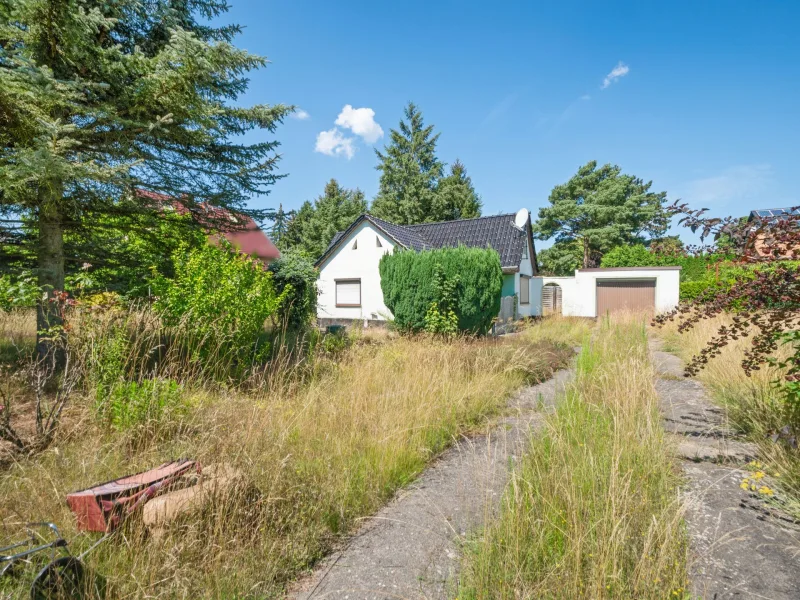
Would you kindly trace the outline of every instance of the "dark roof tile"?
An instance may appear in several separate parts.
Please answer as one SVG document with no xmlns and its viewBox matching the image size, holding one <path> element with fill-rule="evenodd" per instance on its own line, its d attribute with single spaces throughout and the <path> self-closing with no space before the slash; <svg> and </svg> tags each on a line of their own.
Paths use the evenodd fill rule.
<svg viewBox="0 0 800 600">
<path fill-rule="evenodd" d="M 484 248 L 488 246 L 496 250 L 500 256 L 502 269 L 518 268 L 521 261 L 526 242 L 525 232 L 514 225 L 515 214 L 511 213 L 477 218 L 413 225 L 398 225 L 367 214 L 361 216 L 345 231 L 337 233 L 326 250 L 317 262 L 319 266 L 343 237 L 349 233 L 362 219 L 369 221 L 388 235 L 401 246 L 418 251 L 437 248 L 464 246 Z"/>
</svg>

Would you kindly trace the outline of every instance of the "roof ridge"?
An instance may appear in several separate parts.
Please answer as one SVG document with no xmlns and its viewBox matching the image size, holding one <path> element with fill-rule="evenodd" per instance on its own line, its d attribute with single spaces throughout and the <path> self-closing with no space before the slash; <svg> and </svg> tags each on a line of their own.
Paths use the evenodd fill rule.
<svg viewBox="0 0 800 600">
<path fill-rule="evenodd" d="M 494 218 L 508 216 L 512 216 L 516 213 L 501 213 L 496 215 L 483 215 L 479 217 L 468 218 L 447 220 L 445 221 L 428 222 L 424 223 L 406 225 L 402 225 L 402 227 L 418 227 L 459 222 L 474 221 L 484 219 Z"/>
</svg>

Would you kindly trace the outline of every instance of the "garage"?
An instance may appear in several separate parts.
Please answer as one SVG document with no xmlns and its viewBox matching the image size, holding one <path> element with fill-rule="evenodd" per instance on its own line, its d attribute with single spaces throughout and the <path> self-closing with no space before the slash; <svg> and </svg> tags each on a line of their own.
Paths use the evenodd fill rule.
<svg viewBox="0 0 800 600">
<path fill-rule="evenodd" d="M 560 312 L 563 316 L 590 317 L 594 318 L 612 312 L 623 310 L 661 313 L 673 310 L 679 304 L 681 266 L 660 266 L 656 267 L 626 267 L 577 269 L 574 276 L 539 276 L 541 283 L 541 312 L 549 314 Z"/>
<path fill-rule="evenodd" d="M 596 279 L 596 300 L 597 304 L 596 311 L 597 317 L 618 311 L 655 311 L 656 279 Z"/>
</svg>

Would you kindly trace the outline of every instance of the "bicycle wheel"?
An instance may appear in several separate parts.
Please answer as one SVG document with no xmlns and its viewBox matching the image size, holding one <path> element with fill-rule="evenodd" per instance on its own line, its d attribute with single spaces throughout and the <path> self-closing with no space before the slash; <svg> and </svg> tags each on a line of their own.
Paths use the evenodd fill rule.
<svg viewBox="0 0 800 600">
<path fill-rule="evenodd" d="M 84 568 L 81 562 L 75 557 L 68 556 L 59 558 L 46 565 L 37 575 L 31 586 L 31 600 L 70 600 L 84 598 L 87 590 L 85 585 Z"/>
</svg>

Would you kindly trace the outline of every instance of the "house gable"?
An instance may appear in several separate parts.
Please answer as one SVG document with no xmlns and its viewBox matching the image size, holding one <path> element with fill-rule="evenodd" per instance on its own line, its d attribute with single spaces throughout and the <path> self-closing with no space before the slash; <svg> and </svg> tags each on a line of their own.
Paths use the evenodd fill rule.
<svg viewBox="0 0 800 600">
<path fill-rule="evenodd" d="M 392 251 L 399 244 L 368 219 L 359 219 L 340 236 L 335 246 L 329 249 L 318 264 L 320 274 L 318 282 L 319 295 L 318 300 L 318 317 L 324 319 L 381 319 L 390 313 L 383 302 L 383 296 L 380 284 L 379 263 L 382 256 Z M 354 293 L 353 288 L 358 288 L 359 302 L 348 301 L 343 303 L 339 297 L 345 285 L 348 289 L 348 293 Z"/>
</svg>

